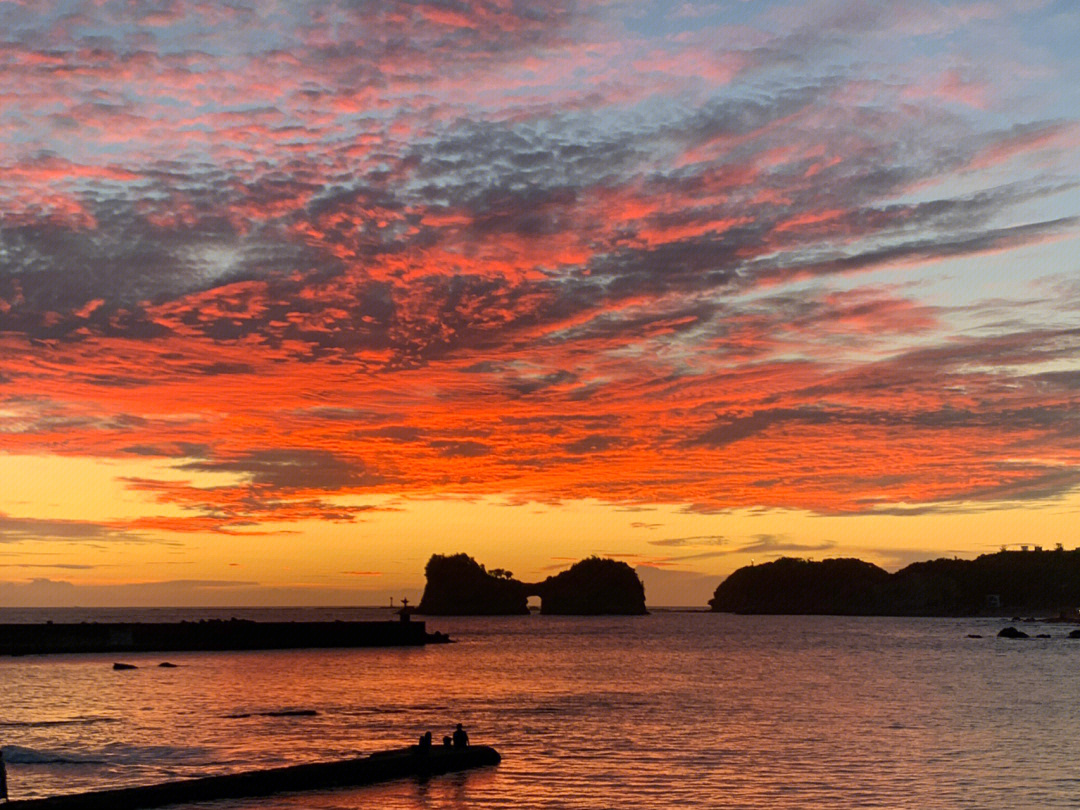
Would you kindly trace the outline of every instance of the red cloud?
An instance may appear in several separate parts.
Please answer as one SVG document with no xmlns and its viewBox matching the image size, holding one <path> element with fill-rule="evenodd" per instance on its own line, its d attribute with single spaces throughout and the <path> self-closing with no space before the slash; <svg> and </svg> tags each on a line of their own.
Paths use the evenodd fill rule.
<svg viewBox="0 0 1080 810">
<path fill-rule="evenodd" d="M 955 284 L 957 302 L 925 300 L 926 268 L 1072 236 L 1077 222 L 1055 197 L 1067 178 L 1050 177 L 974 192 L 949 182 L 1026 154 L 1066 161 L 1080 146 L 1075 122 L 1049 119 L 1005 128 L 981 108 L 994 91 L 952 65 L 851 72 L 834 53 L 899 25 L 907 36 L 944 36 L 966 17 L 874 11 L 857 24 L 837 16 L 775 34 L 785 14 L 734 31 L 697 21 L 707 10 L 665 19 L 671 36 L 654 35 L 606 5 L 417 2 L 300 4 L 272 17 L 219 4 L 181 4 L 130 22 L 145 36 L 130 47 L 105 39 L 122 6 L 91 6 L 76 20 L 45 6 L 22 19 L 0 54 L 0 165 L 0 424 L 6 452 L 168 459 L 191 475 L 184 482 L 133 480 L 128 485 L 183 512 L 141 519 L 124 530 L 258 532 L 263 522 L 360 519 L 359 496 L 398 493 L 689 503 L 705 509 L 764 505 L 855 512 L 903 503 L 1050 497 L 1078 485 L 1075 380 L 1076 333 L 1044 324 L 1049 305 L 1015 297 L 983 310 L 979 278 Z M 885 268 L 912 286 L 864 280 Z M 859 64 L 877 64 L 875 46 L 865 44 Z"/>
</svg>

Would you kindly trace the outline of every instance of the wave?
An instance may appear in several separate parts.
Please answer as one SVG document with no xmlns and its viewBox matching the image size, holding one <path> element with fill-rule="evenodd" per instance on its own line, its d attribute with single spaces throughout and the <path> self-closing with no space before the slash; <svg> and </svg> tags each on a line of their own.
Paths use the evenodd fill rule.
<svg viewBox="0 0 1080 810">
<path fill-rule="evenodd" d="M 104 761 L 93 755 L 43 749 L 34 749 L 13 745 L 2 747 L 3 760 L 7 763 L 36 764 L 99 764 Z"/>
<path fill-rule="evenodd" d="M 155 765 L 205 760 L 211 753 L 208 749 L 198 746 L 144 745 L 133 745 L 117 743 L 109 743 L 102 747 L 96 755 L 111 765 Z"/>
<path fill-rule="evenodd" d="M 227 719 L 241 719 L 255 717 L 269 717 L 273 718 L 284 717 L 302 717 L 315 716 L 319 713 L 313 709 L 283 709 L 279 710 L 271 710 L 229 714 L 222 716 Z"/>
<path fill-rule="evenodd" d="M 180 747 L 163 745 L 136 746 L 114 743 L 109 743 L 101 748 L 76 752 L 65 750 L 37 749 L 14 745 L 0 747 L 4 761 L 11 764 L 60 765 L 84 765 L 89 764 L 115 766 L 159 765 L 194 760 L 203 760 L 210 754 L 207 749 L 199 747 Z"/>
<path fill-rule="evenodd" d="M 0 721 L 0 729 L 9 728 L 30 728 L 75 725 L 87 725 L 103 723 L 116 723 L 121 721 L 114 717 L 104 717 L 91 716 L 52 720 L 24 721 Z"/>
</svg>

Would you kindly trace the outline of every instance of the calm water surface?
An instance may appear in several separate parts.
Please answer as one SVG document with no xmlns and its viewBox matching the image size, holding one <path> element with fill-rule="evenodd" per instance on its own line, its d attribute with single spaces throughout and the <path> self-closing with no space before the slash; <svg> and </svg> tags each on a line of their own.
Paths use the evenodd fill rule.
<svg viewBox="0 0 1080 810">
<path fill-rule="evenodd" d="M 448 631 L 459 643 L 420 649 L 186 653 L 0 659 L 0 731 L 13 799 L 347 756 L 411 743 L 428 728 L 439 738 L 461 720 L 475 742 L 497 746 L 505 759 L 500 767 L 417 782 L 204 805 L 227 810 L 277 808 L 418 810 L 422 808 L 1040 808 L 1080 806 L 1080 642 L 1066 641 L 1067 626 L 1038 626 L 1055 637 L 1018 642 L 993 638 L 1003 621 L 806 617 L 756 617 L 658 612 L 646 617 L 594 618 L 527 617 L 430 619 L 429 629 Z M 371 611 L 257 613 L 260 618 L 377 618 Z M 315 717 L 228 719 L 225 715 L 314 708 Z M 95 619 L 147 618 L 147 613 L 97 614 Z M 135 671 L 112 672 L 115 659 L 140 665 Z M 180 668 L 159 669 L 162 659 Z"/>
</svg>

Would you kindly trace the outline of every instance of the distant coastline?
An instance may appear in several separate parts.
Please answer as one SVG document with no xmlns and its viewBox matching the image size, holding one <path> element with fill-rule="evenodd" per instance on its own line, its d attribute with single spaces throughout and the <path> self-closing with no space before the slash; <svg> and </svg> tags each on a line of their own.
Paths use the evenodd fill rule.
<svg viewBox="0 0 1080 810">
<path fill-rule="evenodd" d="M 712 611 L 747 614 L 806 614 L 950 617 L 988 615 L 999 616 L 1042 614 L 1077 621 L 1080 602 L 1080 550 L 1058 550 L 1006 551 L 981 556 L 973 560 L 939 559 L 915 563 L 893 573 L 859 559 L 841 558 L 818 561 L 790 558 L 739 568 L 718 586 L 709 604 Z"/>
</svg>

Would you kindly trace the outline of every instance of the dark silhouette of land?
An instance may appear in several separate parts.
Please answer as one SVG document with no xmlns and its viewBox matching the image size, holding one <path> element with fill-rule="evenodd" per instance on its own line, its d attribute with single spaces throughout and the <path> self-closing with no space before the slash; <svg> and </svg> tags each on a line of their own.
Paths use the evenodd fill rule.
<svg viewBox="0 0 1080 810">
<path fill-rule="evenodd" d="M 590 557 L 574 564 L 568 569 L 532 586 L 530 592 L 541 597 L 541 610 L 542 614 L 567 615 L 646 615 L 644 587 L 634 569 L 624 562 L 596 557 Z"/>
<path fill-rule="evenodd" d="M 499 569 L 490 572 L 466 554 L 460 553 L 450 556 L 432 555 L 425 568 L 426 582 L 425 589 L 417 611 L 426 615 L 511 615 L 528 613 L 526 586 Z"/>
<path fill-rule="evenodd" d="M 440 633 L 428 633 L 424 622 L 389 621 L 385 622 L 261 622 L 234 619 L 163 623 L 88 623 L 0 624 L 0 655 L 238 650 L 396 646 L 416 646 L 447 641 L 447 637 Z M 119 670 L 132 665 L 118 665 Z"/>
<path fill-rule="evenodd" d="M 973 560 L 943 559 L 914 563 L 892 574 L 877 566 L 857 559 L 843 558 L 815 562 L 802 559 L 782 558 L 773 562 L 739 568 L 718 586 L 709 604 L 713 611 L 753 614 L 811 614 L 913 616 L 957 616 L 1049 613 L 1073 615 L 1080 602 L 1080 550 L 1006 551 L 981 556 Z"/>
<path fill-rule="evenodd" d="M 160 784 L 8 802 L 4 810 L 109 810 L 159 807 L 167 805 L 269 795 L 279 793 L 365 785 L 414 776 L 428 776 L 499 764 L 501 757 L 495 749 L 485 746 L 449 747 L 420 751 L 417 746 L 376 753 L 366 757 L 191 779 Z"/>
<path fill-rule="evenodd" d="M 646 613 L 644 588 L 635 571 L 625 562 L 592 557 L 578 562 L 565 571 L 537 583 L 524 583 L 514 579 L 510 572 L 498 568 L 490 571 L 467 555 L 457 554 L 452 556 L 432 555 L 425 568 L 426 584 L 418 612 L 428 615 L 516 615 L 529 613 L 527 601 L 530 596 L 540 596 L 542 613 L 564 615 L 641 615 Z"/>
</svg>

